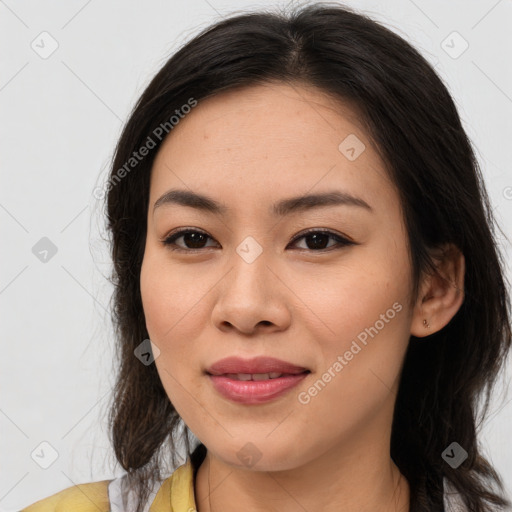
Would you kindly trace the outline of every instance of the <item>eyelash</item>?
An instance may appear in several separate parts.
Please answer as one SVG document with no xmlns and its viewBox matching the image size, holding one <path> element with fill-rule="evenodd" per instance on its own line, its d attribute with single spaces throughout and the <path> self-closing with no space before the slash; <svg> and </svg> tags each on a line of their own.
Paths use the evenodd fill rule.
<svg viewBox="0 0 512 512">
<path fill-rule="evenodd" d="M 318 234 L 327 235 L 338 242 L 338 246 L 334 246 L 327 248 L 315 250 L 313 249 L 298 249 L 302 251 L 315 252 L 326 252 L 335 249 L 340 249 L 346 246 L 355 245 L 358 244 L 332 231 L 313 228 L 301 233 L 290 242 L 295 243 L 299 240 L 313 234 Z M 214 240 L 206 232 L 195 229 L 183 228 L 169 235 L 162 240 L 163 245 L 174 251 L 190 253 L 204 250 L 206 248 L 193 249 L 183 248 L 178 246 L 174 243 L 177 239 L 182 237 L 185 233 L 196 233 L 204 235 L 209 239 Z"/>
</svg>

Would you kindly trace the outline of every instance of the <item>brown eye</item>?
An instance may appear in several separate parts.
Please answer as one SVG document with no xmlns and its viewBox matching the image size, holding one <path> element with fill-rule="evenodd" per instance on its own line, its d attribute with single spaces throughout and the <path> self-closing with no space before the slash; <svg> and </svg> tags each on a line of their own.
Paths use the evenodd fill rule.
<svg viewBox="0 0 512 512">
<path fill-rule="evenodd" d="M 186 247 L 178 246 L 173 250 L 196 250 L 204 248 L 206 240 L 210 238 L 206 233 L 200 231 L 188 229 L 184 229 L 176 232 L 166 238 L 163 242 L 164 245 L 169 246 L 176 246 L 175 242 L 181 238 L 183 238 L 183 242 Z"/>
<path fill-rule="evenodd" d="M 298 249 L 316 252 L 321 252 L 356 244 L 356 243 L 334 232 L 325 230 L 313 229 L 296 237 L 292 242 L 295 246 L 297 242 L 302 239 L 306 240 L 306 247 Z M 193 229 L 181 229 L 165 238 L 161 243 L 173 250 L 187 252 L 199 251 L 202 249 L 210 247 L 205 245 L 208 239 L 213 240 L 213 238 L 201 231 Z M 329 247 L 329 240 L 336 242 Z M 177 244 L 176 241 L 182 239 L 181 244 Z"/>
<path fill-rule="evenodd" d="M 333 248 L 338 248 L 341 246 L 355 245 L 356 243 L 330 231 L 320 230 L 311 230 L 295 238 L 293 244 L 302 239 L 306 240 L 306 248 L 303 250 L 311 250 L 315 252 L 320 252 L 324 250 L 329 250 Z M 328 247 L 329 239 L 333 239 L 336 243 Z"/>
</svg>

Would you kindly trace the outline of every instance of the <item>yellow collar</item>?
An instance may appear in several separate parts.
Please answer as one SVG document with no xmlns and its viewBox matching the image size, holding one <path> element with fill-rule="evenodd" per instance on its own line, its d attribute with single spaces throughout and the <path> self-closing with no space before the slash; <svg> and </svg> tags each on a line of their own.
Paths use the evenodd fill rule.
<svg viewBox="0 0 512 512">
<path fill-rule="evenodd" d="M 150 508 L 150 512 L 192 512 L 197 510 L 196 508 L 194 492 L 194 469 L 190 459 L 188 457 L 186 462 L 175 470 L 162 484 Z"/>
</svg>

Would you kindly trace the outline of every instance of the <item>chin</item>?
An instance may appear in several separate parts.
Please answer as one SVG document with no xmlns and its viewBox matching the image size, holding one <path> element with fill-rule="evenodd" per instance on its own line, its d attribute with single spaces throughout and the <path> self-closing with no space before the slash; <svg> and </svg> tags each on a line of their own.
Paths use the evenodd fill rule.
<svg viewBox="0 0 512 512">
<path fill-rule="evenodd" d="M 288 439 L 275 439 L 271 440 L 263 433 L 256 437 L 251 437 L 246 435 L 241 438 L 233 438 L 229 444 L 220 445 L 217 443 L 210 444 L 211 448 L 204 442 L 210 452 L 226 464 L 240 469 L 244 469 L 255 471 L 279 471 L 290 470 L 299 467 L 308 462 L 308 456 L 304 446 L 298 440 Z"/>
</svg>

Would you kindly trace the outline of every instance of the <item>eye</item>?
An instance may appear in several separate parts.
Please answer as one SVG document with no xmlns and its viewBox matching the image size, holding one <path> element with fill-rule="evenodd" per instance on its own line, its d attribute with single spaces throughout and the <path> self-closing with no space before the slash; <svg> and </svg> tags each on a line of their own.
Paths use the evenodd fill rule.
<svg viewBox="0 0 512 512">
<path fill-rule="evenodd" d="M 171 234 L 163 240 L 163 244 L 170 247 L 173 250 L 182 251 L 186 252 L 203 248 L 205 240 L 211 237 L 204 232 L 193 229 L 181 229 Z M 184 244 L 192 246 L 190 247 L 180 247 L 182 246 L 172 247 L 176 245 L 175 241 L 183 237 Z"/>
<path fill-rule="evenodd" d="M 309 250 L 318 249 L 313 252 L 319 252 L 344 247 L 342 246 L 356 245 L 356 243 L 332 231 L 326 230 L 311 229 L 297 236 L 291 243 L 294 243 L 301 239 L 310 240 L 311 244 L 306 242 L 307 246 L 305 250 Z M 325 243 L 330 239 L 334 240 L 338 244 L 330 247 L 325 247 Z"/>
<path fill-rule="evenodd" d="M 320 252 L 351 245 L 356 245 L 356 243 L 332 231 L 315 229 L 312 229 L 302 233 L 292 240 L 292 244 L 296 244 L 296 242 L 302 239 L 309 240 L 310 244 L 306 242 L 307 247 L 298 249 L 305 250 L 310 250 L 314 252 Z M 177 231 L 166 237 L 162 242 L 166 246 L 173 250 L 187 252 L 196 251 L 206 247 L 204 244 L 209 239 L 214 240 L 207 233 L 194 229 L 185 228 Z M 325 246 L 330 238 L 336 242 L 333 246 Z M 185 247 L 175 244 L 178 239 L 183 239 Z"/>
</svg>

